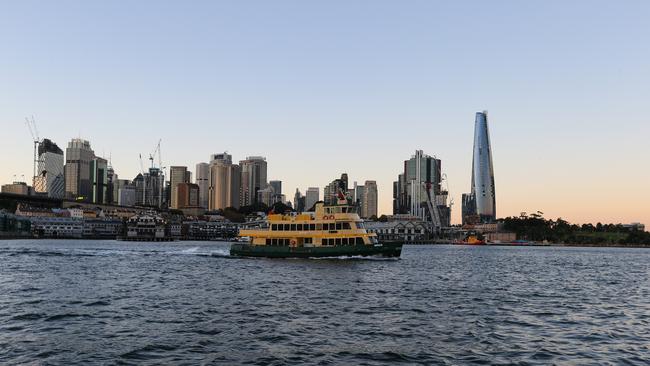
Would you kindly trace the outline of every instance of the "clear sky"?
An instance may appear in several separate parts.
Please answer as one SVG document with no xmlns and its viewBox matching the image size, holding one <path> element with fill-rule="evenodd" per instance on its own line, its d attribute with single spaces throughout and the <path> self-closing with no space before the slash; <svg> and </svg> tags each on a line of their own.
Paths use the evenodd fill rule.
<svg viewBox="0 0 650 366">
<path fill-rule="evenodd" d="M 290 200 L 296 187 L 323 186 L 345 171 L 356 181 L 377 180 L 381 213 L 391 213 L 392 182 L 416 148 L 441 158 L 454 201 L 454 222 L 460 219 L 460 195 L 470 189 L 473 122 L 475 111 L 489 110 L 496 179 L 498 217 L 541 210 L 550 218 L 562 217 L 573 222 L 650 222 L 650 120 L 650 1 L 228 1 L 20 1 L 0 3 L 0 183 L 31 174 L 32 145 L 23 117 L 34 114 L 41 135 L 64 147 L 73 136 L 87 138 L 98 155 L 110 156 L 120 178 L 132 178 L 140 171 L 138 153 L 149 154 L 161 138 L 164 165 L 193 165 L 208 160 L 209 154 L 228 150 L 237 161 L 248 155 L 265 155 L 269 163 L 269 179 L 281 179 Z"/>
</svg>

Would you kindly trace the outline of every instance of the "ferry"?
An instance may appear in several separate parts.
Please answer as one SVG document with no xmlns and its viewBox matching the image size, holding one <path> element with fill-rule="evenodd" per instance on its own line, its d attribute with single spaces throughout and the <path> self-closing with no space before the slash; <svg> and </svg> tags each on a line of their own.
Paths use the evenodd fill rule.
<svg viewBox="0 0 650 366">
<path fill-rule="evenodd" d="M 368 233 L 354 206 L 347 204 L 347 200 L 339 200 L 337 205 L 327 206 L 320 202 L 316 204 L 314 212 L 294 215 L 274 214 L 268 215 L 266 224 L 263 228 L 255 229 L 241 229 L 238 237 L 248 239 L 247 243 L 243 242 L 233 243 L 230 249 L 230 256 L 281 258 L 308 258 L 370 256 L 393 257 L 400 257 L 403 244 L 380 243 L 374 233 Z"/>
</svg>

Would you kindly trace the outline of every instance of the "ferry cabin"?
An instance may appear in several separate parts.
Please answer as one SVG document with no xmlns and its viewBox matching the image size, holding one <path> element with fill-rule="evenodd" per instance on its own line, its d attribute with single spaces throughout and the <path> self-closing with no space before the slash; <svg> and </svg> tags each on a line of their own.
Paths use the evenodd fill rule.
<svg viewBox="0 0 650 366">
<path fill-rule="evenodd" d="M 366 231 L 364 224 L 356 212 L 355 207 L 348 205 L 325 206 L 321 203 L 317 203 L 315 213 L 306 213 L 295 215 L 287 215 L 273 214 L 268 216 L 268 227 L 254 230 L 241 230 L 239 237 L 250 237 L 250 243 L 255 245 L 301 247 L 322 247 L 368 245 L 373 245 L 379 243 L 375 235 Z"/>
</svg>

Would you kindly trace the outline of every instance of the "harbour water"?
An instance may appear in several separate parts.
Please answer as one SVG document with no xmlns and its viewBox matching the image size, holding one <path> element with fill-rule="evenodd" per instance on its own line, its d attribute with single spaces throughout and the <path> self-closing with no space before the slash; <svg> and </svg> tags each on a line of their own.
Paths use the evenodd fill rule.
<svg viewBox="0 0 650 366">
<path fill-rule="evenodd" d="M 442 246 L 405 246 L 401 260 L 361 259 L 283 260 L 229 258 L 228 243 L 200 242 L 157 243 L 131 243 L 111 241 L 56 241 L 0 240 L 0 364 L 138 364 L 255 364 L 259 365 L 328 364 L 380 365 L 387 364 L 646 364 L 650 358 L 650 250 L 611 248 L 526 248 Z"/>
</svg>

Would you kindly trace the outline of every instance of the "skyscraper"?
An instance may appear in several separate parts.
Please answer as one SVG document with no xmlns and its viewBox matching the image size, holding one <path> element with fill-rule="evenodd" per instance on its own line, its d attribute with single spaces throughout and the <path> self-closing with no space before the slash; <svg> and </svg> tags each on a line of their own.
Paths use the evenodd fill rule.
<svg viewBox="0 0 650 366">
<path fill-rule="evenodd" d="M 244 160 L 240 161 L 241 173 L 241 206 L 249 206 L 255 204 L 257 201 L 257 192 L 261 189 L 266 188 L 267 184 L 267 163 L 264 157 L 256 156 L 251 156 Z"/>
<path fill-rule="evenodd" d="M 494 176 L 491 147 L 488 124 L 487 111 L 476 112 L 473 151 L 471 193 L 464 195 L 463 200 L 463 224 L 484 223 L 496 221 L 496 202 Z"/>
<path fill-rule="evenodd" d="M 91 174 L 92 196 L 92 202 L 98 204 L 106 204 L 108 199 L 108 164 L 107 160 L 100 157 L 95 157 L 91 162 Z"/>
<path fill-rule="evenodd" d="M 360 216 L 363 218 L 369 218 L 374 216 L 376 217 L 378 213 L 378 191 L 376 181 L 366 181 L 361 192 L 360 191 L 361 199 L 361 205 Z"/>
<path fill-rule="evenodd" d="M 179 184 L 184 183 L 190 183 L 187 181 L 188 175 L 187 167 L 183 166 L 170 166 L 170 175 L 171 201 L 170 208 L 175 209 L 179 209 L 178 198 L 179 200 L 177 188 Z"/>
<path fill-rule="evenodd" d="M 310 210 L 314 205 L 314 204 L 320 200 L 320 191 L 318 187 L 310 187 L 306 190 L 305 199 L 305 208 L 306 210 Z"/>
<path fill-rule="evenodd" d="M 63 152 L 55 143 L 48 139 L 44 139 L 38 146 L 38 174 L 33 183 L 34 189 L 36 193 L 46 194 L 49 198 L 63 198 L 65 190 L 64 173 L 64 157 Z"/>
<path fill-rule="evenodd" d="M 199 186 L 199 206 L 203 208 L 208 208 L 209 187 L 210 173 L 210 165 L 207 163 L 196 163 L 195 179 L 195 183 Z"/>
<path fill-rule="evenodd" d="M 239 165 L 233 165 L 229 159 L 214 159 L 210 166 L 209 206 L 209 210 L 217 210 L 229 207 L 240 208 L 240 202 L 241 171 Z"/>
<path fill-rule="evenodd" d="M 66 164 L 64 168 L 65 184 L 65 194 L 66 198 L 88 202 L 92 202 L 92 198 L 91 167 L 91 163 L 95 156 L 94 152 L 91 148 L 90 143 L 86 140 L 75 138 L 70 141 L 66 150 Z"/>
<path fill-rule="evenodd" d="M 339 179 L 335 179 L 324 188 L 324 195 L 323 200 L 326 205 L 333 205 L 337 204 L 338 200 L 338 195 L 340 191 L 348 198 L 349 193 L 348 190 L 348 177 L 347 173 L 343 173 Z"/>
</svg>

